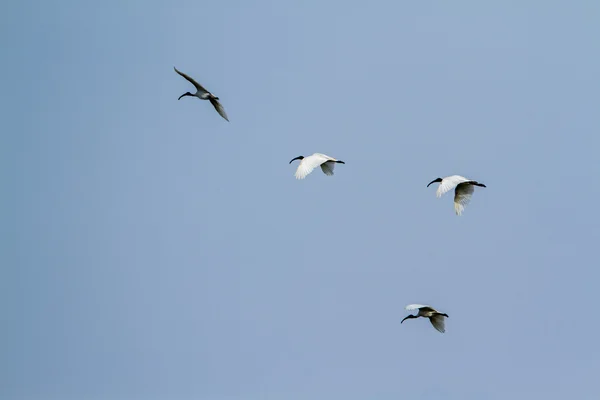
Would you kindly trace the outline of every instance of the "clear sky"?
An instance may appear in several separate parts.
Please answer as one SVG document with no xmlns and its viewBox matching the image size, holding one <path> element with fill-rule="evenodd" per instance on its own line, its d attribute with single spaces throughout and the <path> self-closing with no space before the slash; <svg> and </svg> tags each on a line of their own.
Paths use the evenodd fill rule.
<svg viewBox="0 0 600 400">
<path fill-rule="evenodd" d="M 600 198 L 600 4 L 597 0 L 563 1 L 319 1 L 25 1 L 7 0 L 0 6 L 1 98 L 0 177 L 4 194 L 0 202 L 0 398 L 13 400 L 146 399 L 187 400 L 600 399 L 599 288 Z M 430 180 L 456 174 L 484 183 L 461 218 L 454 214 L 451 193 L 438 200 Z M 331 178 L 316 170 L 303 181 L 295 180 L 290 158 L 321 152 L 345 161 Z M 177 97 L 193 87 L 173 71 L 173 65 L 197 79 L 220 98 L 232 122 L 226 123 L 206 101 Z M 407 303 L 427 303 L 450 315 L 442 335 L 424 319 L 402 321 Z"/>
</svg>

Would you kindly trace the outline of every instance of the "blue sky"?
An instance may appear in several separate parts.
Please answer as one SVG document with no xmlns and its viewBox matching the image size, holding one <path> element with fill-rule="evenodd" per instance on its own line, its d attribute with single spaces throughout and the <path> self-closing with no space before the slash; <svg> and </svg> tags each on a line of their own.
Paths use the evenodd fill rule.
<svg viewBox="0 0 600 400">
<path fill-rule="evenodd" d="M 600 301 L 597 257 L 600 229 L 598 205 L 600 79 L 600 4 L 596 1 L 311 1 L 148 2 L 7 1 L 0 14 L 2 131 L 0 149 L 2 183 L 0 298 L 0 394 L 7 399 L 204 399 L 209 400 L 394 399 L 597 399 L 600 366 L 599 319 L 592 313 Z M 438 200 L 428 181 L 457 173 L 484 183 L 461 218 L 454 215 L 451 194 Z M 295 181 L 289 159 L 319 151 L 345 161 L 330 178 L 315 170 L 305 181 Z M 219 96 L 232 122 L 222 120 L 207 101 L 176 97 L 193 88 L 172 70 L 175 65 Z M 409 303 L 427 303 L 450 315 L 443 336 L 422 319 L 401 323 Z"/>
</svg>

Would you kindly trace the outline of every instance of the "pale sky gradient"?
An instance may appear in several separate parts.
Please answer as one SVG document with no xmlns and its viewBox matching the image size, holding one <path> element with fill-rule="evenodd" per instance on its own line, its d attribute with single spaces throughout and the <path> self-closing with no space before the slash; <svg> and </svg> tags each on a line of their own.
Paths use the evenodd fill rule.
<svg viewBox="0 0 600 400">
<path fill-rule="evenodd" d="M 7 0 L 0 6 L 1 102 L 0 176 L 4 194 L 0 203 L 0 398 L 10 400 L 180 399 L 221 400 L 600 399 L 600 320 L 594 313 L 600 302 L 598 250 L 600 243 L 600 41 L 600 4 L 597 0 L 563 1 L 336 1 L 25 1 Z M 454 214 L 451 194 L 438 200 L 428 181 L 457 173 L 484 183 L 461 218 Z M 321 152 L 345 161 L 331 178 L 317 170 L 304 181 L 295 181 L 293 157 Z M 173 65 L 197 79 L 220 98 L 232 122 L 226 123 L 206 101 L 176 98 L 193 87 L 173 71 Z M 400 322 L 409 303 L 427 303 L 450 315 L 443 335 L 422 319 Z"/>
</svg>

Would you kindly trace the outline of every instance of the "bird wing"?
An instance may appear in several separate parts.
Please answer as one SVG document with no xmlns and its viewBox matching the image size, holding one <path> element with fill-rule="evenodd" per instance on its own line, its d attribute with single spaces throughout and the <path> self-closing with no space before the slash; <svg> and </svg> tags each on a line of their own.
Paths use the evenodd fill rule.
<svg viewBox="0 0 600 400">
<path fill-rule="evenodd" d="M 439 312 L 430 306 L 424 306 L 419 309 L 419 313 L 424 315 L 425 317 L 429 312 L 429 314 L 434 313 L 434 314 Z"/>
<path fill-rule="evenodd" d="M 327 161 L 322 164 L 321 163 L 321 168 L 324 173 L 329 176 L 334 175 L 334 168 L 336 163 L 331 161 Z"/>
<path fill-rule="evenodd" d="M 178 70 L 174 67 L 174 69 L 177 73 L 183 77 L 195 86 L 198 91 L 207 92 L 208 94 L 208 92 L 203 86 L 196 82 L 196 81 L 186 74 Z"/>
<path fill-rule="evenodd" d="M 468 182 L 469 180 L 461 176 L 456 175 L 444 178 L 440 184 L 436 192 L 436 196 L 439 198 L 440 197 L 447 192 L 455 188 L 459 184 L 464 182 Z"/>
<path fill-rule="evenodd" d="M 464 210 L 464 209 L 469 203 L 471 199 L 472 195 L 474 191 L 474 186 L 468 183 L 460 183 L 456 188 L 455 192 L 454 201 L 454 205 L 456 214 L 460 216 Z"/>
<path fill-rule="evenodd" d="M 322 159 L 324 161 L 336 161 L 338 160 L 334 158 L 324 154 L 320 153 L 314 153 L 312 156 Z"/>
<path fill-rule="evenodd" d="M 306 157 L 302 159 L 295 173 L 296 179 L 303 179 L 309 174 L 317 167 L 322 166 L 320 165 L 327 161 L 319 155 L 315 154 L 314 155 Z"/>
<path fill-rule="evenodd" d="M 435 329 L 442 333 L 446 332 L 445 331 L 445 325 L 444 316 L 440 314 L 434 314 L 429 318 L 431 323 Z"/>
<path fill-rule="evenodd" d="M 223 118 L 229 122 L 227 115 L 223 107 L 218 100 L 214 99 L 215 98 L 210 98 L 209 100 L 216 110 Z"/>
<path fill-rule="evenodd" d="M 405 307 L 406 310 L 414 310 L 424 308 L 429 308 L 431 307 L 427 305 L 417 304 L 410 304 Z"/>
</svg>

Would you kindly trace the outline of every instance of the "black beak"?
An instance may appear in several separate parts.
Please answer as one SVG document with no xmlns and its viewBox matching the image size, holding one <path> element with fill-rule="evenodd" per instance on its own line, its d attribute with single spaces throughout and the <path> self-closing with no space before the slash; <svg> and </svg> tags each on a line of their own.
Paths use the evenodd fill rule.
<svg viewBox="0 0 600 400">
<path fill-rule="evenodd" d="M 430 182 L 427 186 L 428 187 L 432 184 L 438 182 L 442 182 L 442 179 L 440 178 L 436 178 L 436 179 Z"/>
<path fill-rule="evenodd" d="M 340 160 L 339 160 L 335 162 L 339 163 L 344 164 L 345 164 L 345 162 Z"/>
<path fill-rule="evenodd" d="M 416 316 L 412 315 L 408 315 L 408 316 L 404 318 L 401 322 L 402 323 L 407 319 L 417 318 Z"/>
<path fill-rule="evenodd" d="M 179 100 L 183 97 L 187 96 L 191 96 L 191 93 L 187 92 L 183 94 L 177 99 Z"/>
<path fill-rule="evenodd" d="M 289 164 L 292 164 L 290 163 L 296 160 L 301 160 L 305 157 L 301 156 L 299 156 L 295 158 L 290 161 Z"/>
</svg>

